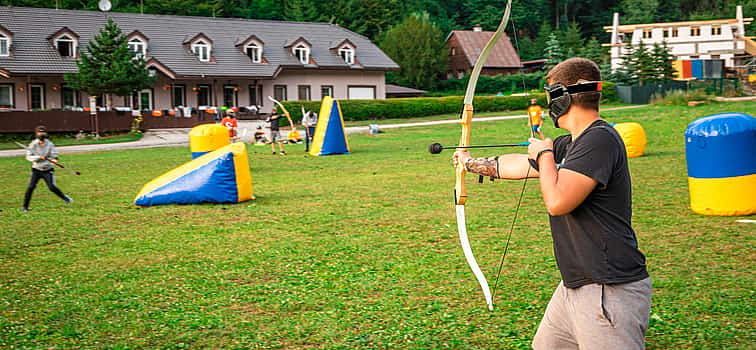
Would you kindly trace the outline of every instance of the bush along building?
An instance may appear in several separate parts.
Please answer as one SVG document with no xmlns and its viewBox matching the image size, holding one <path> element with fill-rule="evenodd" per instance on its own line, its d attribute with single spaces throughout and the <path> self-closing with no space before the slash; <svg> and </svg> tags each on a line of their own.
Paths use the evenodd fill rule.
<svg viewBox="0 0 756 350">
<path fill-rule="evenodd" d="M 319 100 L 326 95 L 341 99 L 385 99 L 385 72 L 400 68 L 367 38 L 333 24 L 138 14 L 14 7 L 0 7 L 0 110 L 30 111 L 35 110 L 82 110 L 88 105 L 89 96 L 66 86 L 63 75 L 77 72 L 77 60 L 110 16 L 128 37 L 128 45 L 133 54 L 144 58 L 155 82 L 151 88 L 136 91 L 129 96 L 109 96 L 113 108 L 146 110 L 187 109 L 206 110 L 223 106 L 230 107 L 261 106 L 261 112 L 269 113 L 274 105 L 266 97 L 272 96 L 280 100 Z M 98 106 L 105 106 L 105 99 L 98 96 Z"/>
</svg>

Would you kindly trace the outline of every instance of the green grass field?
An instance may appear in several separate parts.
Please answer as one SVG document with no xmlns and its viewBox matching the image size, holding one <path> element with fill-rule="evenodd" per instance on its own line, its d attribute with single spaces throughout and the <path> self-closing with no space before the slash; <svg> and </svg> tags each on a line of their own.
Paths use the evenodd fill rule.
<svg viewBox="0 0 756 350">
<path fill-rule="evenodd" d="M 236 205 L 166 206 L 140 209 L 131 204 L 142 184 L 191 158 L 188 148 L 165 148 L 71 155 L 61 159 L 84 174 L 78 178 L 59 170 L 57 184 L 77 201 L 69 208 L 40 185 L 28 214 L 18 212 L 30 170 L 23 158 L 0 159 L 0 348 L 204 349 L 294 348 L 527 349 L 559 276 L 553 256 L 548 222 L 536 180 L 529 180 L 495 298 L 496 311 L 488 312 L 478 286 L 463 257 L 458 240 L 452 197 L 454 174 L 449 153 L 433 156 L 426 151 L 428 143 L 454 144 L 459 138 L 459 125 L 444 125 L 431 128 L 396 129 L 376 136 L 352 135 L 352 155 L 317 158 L 304 157 L 302 145 L 287 146 L 288 156 L 271 156 L 268 147 L 249 146 L 256 200 Z M 634 194 L 634 225 L 654 283 L 652 319 L 647 337 L 648 349 L 748 349 L 756 342 L 755 225 L 735 223 L 736 217 L 706 217 L 690 212 L 682 130 L 695 118 L 720 111 L 756 111 L 756 102 L 684 107 L 655 106 L 604 113 L 611 122 L 638 121 L 644 125 L 649 140 L 646 157 L 630 159 Z M 469 175 L 467 215 L 474 254 L 492 284 L 522 183 L 513 181 L 479 184 Z M 528 136 L 525 119 L 473 124 L 474 144 L 520 142 Z M 496 150 L 473 152 L 477 156 L 496 155 Z M 546 126 L 546 135 L 555 136 L 558 132 Z"/>
</svg>

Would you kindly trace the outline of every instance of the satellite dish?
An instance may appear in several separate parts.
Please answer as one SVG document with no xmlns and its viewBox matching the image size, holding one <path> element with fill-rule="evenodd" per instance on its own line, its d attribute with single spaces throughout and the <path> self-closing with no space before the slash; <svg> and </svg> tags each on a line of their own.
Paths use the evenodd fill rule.
<svg viewBox="0 0 756 350">
<path fill-rule="evenodd" d="M 112 6 L 110 1 L 108 0 L 100 0 L 98 4 L 99 9 L 104 12 L 106 12 L 110 10 Z"/>
</svg>

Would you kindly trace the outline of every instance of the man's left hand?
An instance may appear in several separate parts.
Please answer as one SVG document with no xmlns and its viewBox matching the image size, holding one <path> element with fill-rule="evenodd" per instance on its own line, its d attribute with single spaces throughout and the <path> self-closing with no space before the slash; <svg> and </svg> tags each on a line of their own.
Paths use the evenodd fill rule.
<svg viewBox="0 0 756 350">
<path fill-rule="evenodd" d="M 459 165 L 457 164 L 462 164 L 464 165 L 467 160 L 472 157 L 468 151 L 457 150 L 453 155 L 452 160 L 453 160 L 453 164 L 455 168 Z"/>
<path fill-rule="evenodd" d="M 538 153 L 545 149 L 549 149 L 553 150 L 553 141 L 549 138 L 542 140 L 535 138 L 529 138 L 530 145 L 528 147 L 528 158 L 536 160 Z"/>
</svg>

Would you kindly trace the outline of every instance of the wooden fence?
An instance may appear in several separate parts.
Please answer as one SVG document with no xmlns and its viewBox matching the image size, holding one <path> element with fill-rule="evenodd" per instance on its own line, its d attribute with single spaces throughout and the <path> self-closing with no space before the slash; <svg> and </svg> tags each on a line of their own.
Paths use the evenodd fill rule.
<svg viewBox="0 0 756 350">
<path fill-rule="evenodd" d="M 32 132 L 37 125 L 44 125 L 51 132 L 77 132 L 81 130 L 88 132 L 94 132 L 97 125 L 100 132 L 108 132 L 129 131 L 134 118 L 130 112 L 120 112 L 116 111 L 98 112 L 96 119 L 87 112 L 63 111 L 41 111 L 37 112 L 15 111 L 0 112 L 0 133 L 21 133 Z M 142 129 L 185 128 L 190 128 L 200 124 L 214 122 L 213 115 L 201 112 L 188 118 L 167 116 L 159 117 L 154 117 L 146 113 L 140 127 Z"/>
</svg>

